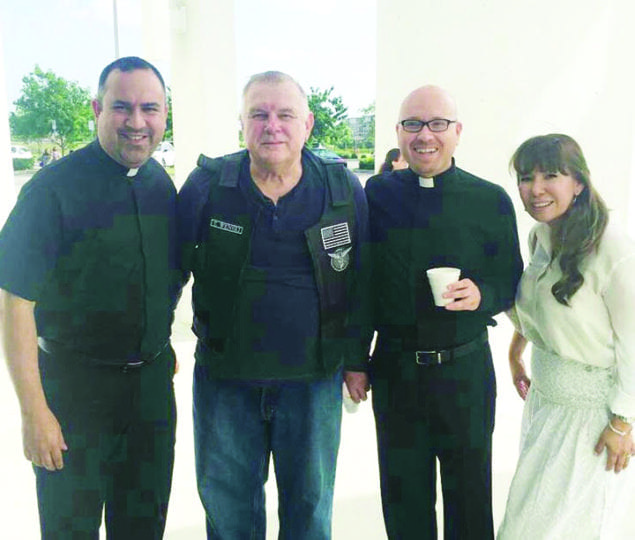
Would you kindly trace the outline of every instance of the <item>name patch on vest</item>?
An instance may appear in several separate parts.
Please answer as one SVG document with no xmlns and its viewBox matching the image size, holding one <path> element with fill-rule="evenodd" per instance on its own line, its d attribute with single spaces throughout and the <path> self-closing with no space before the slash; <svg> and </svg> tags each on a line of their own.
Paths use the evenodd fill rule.
<svg viewBox="0 0 635 540">
<path fill-rule="evenodd" d="M 349 227 L 347 222 L 336 224 L 331 226 L 322 228 L 321 233 L 324 249 L 328 250 L 351 244 L 351 241 Z"/>
<path fill-rule="evenodd" d="M 236 234 L 242 235 L 243 231 L 243 227 L 241 226 L 225 222 L 212 218 L 210 221 L 210 227 L 211 227 Z"/>
</svg>

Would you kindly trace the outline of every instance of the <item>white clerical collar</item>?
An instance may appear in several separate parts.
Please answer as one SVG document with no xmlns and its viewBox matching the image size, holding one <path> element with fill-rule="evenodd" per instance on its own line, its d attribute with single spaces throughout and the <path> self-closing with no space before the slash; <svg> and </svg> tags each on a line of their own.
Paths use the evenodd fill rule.
<svg viewBox="0 0 635 540">
<path fill-rule="evenodd" d="M 139 170 L 139 168 L 130 168 L 126 175 L 128 177 L 132 177 L 136 176 Z"/>
<path fill-rule="evenodd" d="M 419 183 L 420 187 L 425 188 L 433 188 L 434 186 L 434 178 L 419 177 Z"/>
</svg>

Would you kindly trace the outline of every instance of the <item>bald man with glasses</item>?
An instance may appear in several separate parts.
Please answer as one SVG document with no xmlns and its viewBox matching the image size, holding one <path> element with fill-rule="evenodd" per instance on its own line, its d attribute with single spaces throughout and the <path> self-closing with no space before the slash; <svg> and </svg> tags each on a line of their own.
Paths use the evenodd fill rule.
<svg viewBox="0 0 635 540">
<path fill-rule="evenodd" d="M 444 539 L 481 540 L 494 538 L 491 498 L 491 445 L 494 420 L 496 385 L 486 326 L 496 324 L 492 317 L 511 306 L 522 269 L 513 205 L 503 189 L 456 167 L 453 156 L 462 131 L 455 102 L 447 92 L 437 86 L 424 86 L 413 91 L 403 102 L 396 128 L 400 149 L 410 168 L 370 178 L 366 185 L 370 217 L 373 254 L 374 327 L 379 336 L 371 361 L 371 376 L 378 443 L 383 513 L 389 539 L 436 539 L 436 460 L 440 463 L 443 490 Z M 443 293 L 449 304 L 437 307 L 425 271 L 436 267 L 460 268 L 460 278 Z"/>
</svg>

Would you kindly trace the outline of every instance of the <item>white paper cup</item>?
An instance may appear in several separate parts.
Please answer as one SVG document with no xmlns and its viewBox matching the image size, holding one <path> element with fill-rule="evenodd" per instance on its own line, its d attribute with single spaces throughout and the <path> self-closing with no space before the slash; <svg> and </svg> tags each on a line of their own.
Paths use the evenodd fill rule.
<svg viewBox="0 0 635 540">
<path fill-rule="evenodd" d="M 449 284 L 457 282 L 460 278 L 460 269 L 451 267 L 440 267 L 428 269 L 426 272 L 431 288 L 436 306 L 446 306 L 454 300 L 451 298 L 443 298 L 442 294 L 446 292 Z"/>
<path fill-rule="evenodd" d="M 347 413 L 357 413 L 360 404 L 355 402 L 350 395 L 347 388 L 344 383 L 343 390 L 343 398 L 342 400 L 344 408 Z"/>
</svg>

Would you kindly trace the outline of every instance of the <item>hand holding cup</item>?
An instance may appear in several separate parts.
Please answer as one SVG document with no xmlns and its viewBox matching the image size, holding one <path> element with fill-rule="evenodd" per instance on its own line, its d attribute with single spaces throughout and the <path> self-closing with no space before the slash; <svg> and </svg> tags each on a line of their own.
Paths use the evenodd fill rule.
<svg viewBox="0 0 635 540">
<path fill-rule="evenodd" d="M 460 277 L 460 269 L 451 267 L 439 267 L 428 269 L 426 272 L 430 284 L 434 299 L 435 305 L 442 307 L 447 305 L 453 302 L 453 298 L 444 298 L 442 295 L 448 291 L 448 287 L 449 285 L 458 281 Z"/>
</svg>

